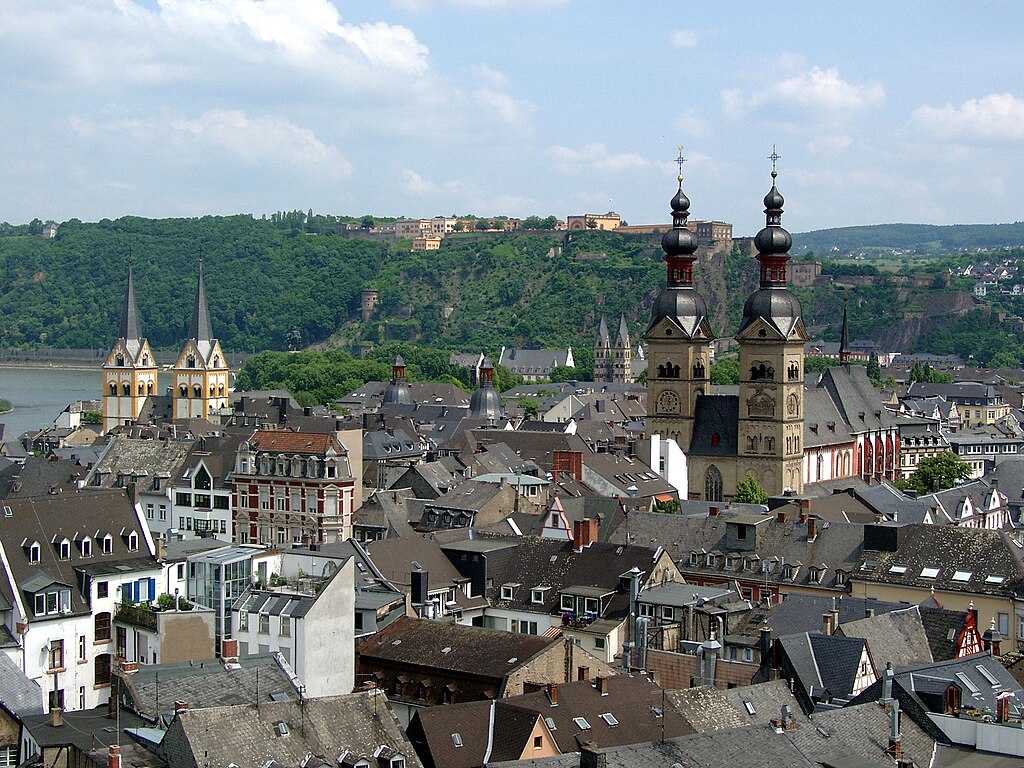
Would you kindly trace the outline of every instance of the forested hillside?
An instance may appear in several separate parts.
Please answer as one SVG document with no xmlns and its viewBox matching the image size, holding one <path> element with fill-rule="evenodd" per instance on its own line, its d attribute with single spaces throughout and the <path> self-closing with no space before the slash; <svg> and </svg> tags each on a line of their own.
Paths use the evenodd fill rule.
<svg viewBox="0 0 1024 768">
<path fill-rule="evenodd" d="M 440 251 L 409 253 L 409 242 L 350 239 L 321 228 L 314 232 L 283 215 L 264 221 L 242 216 L 152 220 L 131 217 L 89 224 L 73 221 L 62 224 L 53 240 L 26 233 L 24 228 L 0 226 L 0 347 L 102 348 L 110 344 L 117 330 L 127 265 L 133 263 L 142 330 L 156 348 L 176 349 L 185 335 L 190 317 L 199 262 L 202 258 L 214 331 L 229 352 L 308 347 L 348 349 L 405 341 L 451 350 L 498 352 L 502 346 L 569 346 L 586 356 L 602 313 L 613 328 L 620 313 L 625 315 L 635 341 L 646 327 L 652 301 L 665 282 L 658 236 L 598 232 L 454 235 L 446 238 Z M 824 262 L 822 287 L 795 289 L 803 303 L 805 322 L 816 336 L 837 340 L 844 292 L 828 284 L 830 278 L 849 287 L 852 337 L 880 340 L 888 349 L 971 354 L 980 360 L 1019 358 L 1024 336 L 1018 325 L 1000 324 L 996 314 L 974 304 L 967 281 L 950 281 L 943 262 L 912 263 L 903 275 L 880 271 L 867 262 Z M 730 336 L 738 321 L 745 296 L 755 287 L 757 272 L 751 253 L 736 250 L 702 255 L 694 272 L 698 287 L 709 299 L 715 333 Z M 377 288 L 379 302 L 371 320 L 363 323 L 358 309 L 361 290 Z M 940 228 L 950 237 L 957 228 Z"/>
<path fill-rule="evenodd" d="M 933 253 L 951 253 L 964 249 L 995 249 L 1007 247 L 1014 248 L 1024 246 L 1024 221 L 1010 224 L 934 225 L 910 224 L 892 224 L 845 227 L 794 234 L 794 252 L 811 251 L 826 256 L 833 252 L 850 253 L 877 248 L 907 250 L 922 254 Z"/>
</svg>

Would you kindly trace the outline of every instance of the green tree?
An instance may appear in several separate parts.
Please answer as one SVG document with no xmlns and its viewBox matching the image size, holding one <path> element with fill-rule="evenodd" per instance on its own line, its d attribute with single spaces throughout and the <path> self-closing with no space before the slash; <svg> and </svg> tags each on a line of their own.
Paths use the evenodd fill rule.
<svg viewBox="0 0 1024 768">
<path fill-rule="evenodd" d="M 675 499 L 664 501 L 656 501 L 653 508 L 653 511 L 658 513 L 673 514 L 678 514 L 680 511 L 680 502 Z"/>
<path fill-rule="evenodd" d="M 551 382 L 561 382 L 576 381 L 580 380 L 579 373 L 575 367 L 560 365 L 552 367 L 548 377 Z"/>
<path fill-rule="evenodd" d="M 922 494 L 930 493 L 949 488 L 969 478 L 972 470 L 969 465 L 952 452 L 947 451 L 941 454 L 922 459 L 913 474 L 900 486 L 907 490 L 912 490 Z"/>
<path fill-rule="evenodd" d="M 767 504 L 769 496 L 754 477 L 752 473 L 748 472 L 743 480 L 737 483 L 735 496 L 733 497 L 733 501 L 738 503 L 761 504 Z"/>
<path fill-rule="evenodd" d="M 739 360 L 737 356 L 728 356 L 730 357 L 718 358 L 712 366 L 711 371 L 711 383 L 715 385 L 737 385 L 739 382 Z"/>
<path fill-rule="evenodd" d="M 375 225 L 375 221 L 373 216 L 367 215 L 362 218 L 360 223 L 362 228 L 366 228 L 367 229 L 371 228 Z"/>
<path fill-rule="evenodd" d="M 539 411 L 539 407 L 536 399 L 529 395 L 525 394 L 520 394 L 517 398 L 517 406 L 522 409 L 527 416 L 534 419 L 538 417 Z"/>
<path fill-rule="evenodd" d="M 867 368 L 867 374 L 870 379 L 875 382 L 879 382 L 881 379 L 881 368 L 877 354 L 878 353 L 872 352 Z"/>
</svg>

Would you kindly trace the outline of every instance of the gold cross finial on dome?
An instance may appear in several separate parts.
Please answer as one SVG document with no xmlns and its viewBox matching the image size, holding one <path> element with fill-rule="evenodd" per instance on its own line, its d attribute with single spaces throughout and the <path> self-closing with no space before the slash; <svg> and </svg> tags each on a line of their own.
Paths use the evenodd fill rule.
<svg viewBox="0 0 1024 768">
<path fill-rule="evenodd" d="M 682 170 L 683 164 L 688 160 L 684 157 L 683 153 L 684 145 L 677 145 L 678 152 L 678 156 L 676 160 L 678 167 L 678 173 L 677 180 L 681 183 L 683 179 L 683 175 Z"/>
</svg>

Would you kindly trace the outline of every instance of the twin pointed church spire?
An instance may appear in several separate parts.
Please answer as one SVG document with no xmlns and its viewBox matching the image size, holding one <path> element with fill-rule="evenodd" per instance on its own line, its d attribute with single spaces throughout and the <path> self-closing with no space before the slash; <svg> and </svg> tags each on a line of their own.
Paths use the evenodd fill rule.
<svg viewBox="0 0 1024 768">
<path fill-rule="evenodd" d="M 140 338 L 139 325 L 134 292 L 132 268 L 129 264 L 125 300 L 120 321 L 119 338 L 131 345 L 137 345 Z"/>
<path fill-rule="evenodd" d="M 200 258 L 197 289 L 188 339 L 199 342 L 209 342 L 213 340 L 210 320 L 205 293 L 203 277 L 203 262 Z"/>
</svg>

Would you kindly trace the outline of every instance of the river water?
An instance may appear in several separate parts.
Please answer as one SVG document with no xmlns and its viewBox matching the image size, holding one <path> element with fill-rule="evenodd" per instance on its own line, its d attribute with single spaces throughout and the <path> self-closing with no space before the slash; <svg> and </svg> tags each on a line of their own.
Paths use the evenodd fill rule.
<svg viewBox="0 0 1024 768">
<path fill-rule="evenodd" d="M 12 440 L 25 431 L 51 426 L 54 420 L 69 403 L 80 400 L 99 399 L 101 392 L 101 378 L 99 369 L 23 368 L 0 367 L 0 397 L 10 401 L 15 409 L 13 413 L 0 415 L 0 422 L 6 425 L 5 439 Z"/>
</svg>

